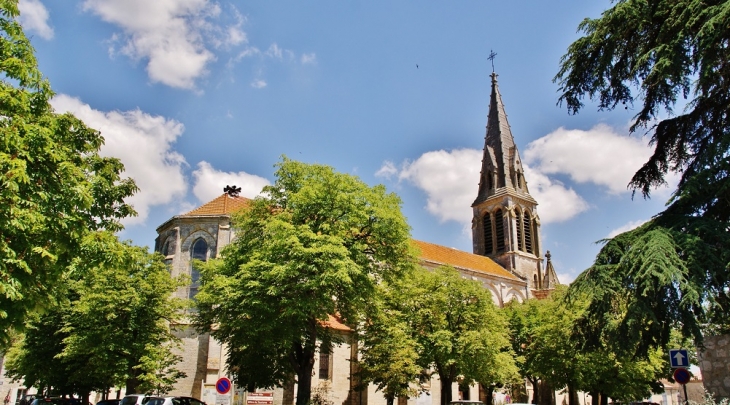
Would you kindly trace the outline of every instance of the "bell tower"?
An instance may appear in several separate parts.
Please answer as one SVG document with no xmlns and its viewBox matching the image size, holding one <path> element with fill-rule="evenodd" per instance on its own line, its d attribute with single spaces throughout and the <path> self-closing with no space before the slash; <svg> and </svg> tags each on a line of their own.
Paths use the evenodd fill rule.
<svg viewBox="0 0 730 405">
<path fill-rule="evenodd" d="M 540 240 L 540 223 L 537 211 L 537 201 L 530 195 L 525 178 L 521 159 L 513 138 L 497 83 L 497 73 L 491 72 L 491 93 L 479 185 L 477 197 L 472 205 L 473 211 L 472 229 L 474 254 L 490 257 L 509 271 L 526 281 L 533 291 L 551 287 L 544 284 Z"/>
</svg>

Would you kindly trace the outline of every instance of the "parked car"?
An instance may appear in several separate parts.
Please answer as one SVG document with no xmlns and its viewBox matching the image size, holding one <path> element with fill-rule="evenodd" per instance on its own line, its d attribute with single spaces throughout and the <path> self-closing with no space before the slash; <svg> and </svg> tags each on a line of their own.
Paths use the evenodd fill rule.
<svg viewBox="0 0 730 405">
<path fill-rule="evenodd" d="M 120 405 L 142 405 L 144 400 L 149 397 L 148 395 L 144 394 L 130 394 L 128 395 L 127 395 L 121 400 Z"/>
<path fill-rule="evenodd" d="M 120 405 L 122 400 L 120 399 L 105 399 L 107 400 L 102 400 L 96 403 L 96 405 Z"/>
<path fill-rule="evenodd" d="M 189 397 L 175 396 L 169 397 L 155 397 L 151 396 L 144 399 L 141 405 L 205 405 L 207 404 L 195 398 Z"/>
<path fill-rule="evenodd" d="M 31 405 L 79 405 L 81 401 L 78 399 L 72 398 L 50 397 L 40 397 L 34 399 L 31 403 Z"/>
</svg>

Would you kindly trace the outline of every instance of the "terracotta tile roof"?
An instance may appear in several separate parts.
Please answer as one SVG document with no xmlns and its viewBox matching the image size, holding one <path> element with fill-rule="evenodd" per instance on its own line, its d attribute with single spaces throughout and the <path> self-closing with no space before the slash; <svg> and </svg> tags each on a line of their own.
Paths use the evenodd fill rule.
<svg viewBox="0 0 730 405">
<path fill-rule="evenodd" d="M 450 265 L 456 268 L 462 268 L 506 278 L 518 280 L 518 278 L 488 257 L 474 254 L 443 246 L 416 240 L 412 242 L 421 250 L 420 259 L 424 261 L 431 262 L 440 265 Z"/>
<path fill-rule="evenodd" d="M 225 193 L 215 199 L 183 215 L 184 216 L 215 215 L 221 215 L 230 214 L 240 209 L 249 205 L 251 201 L 250 199 L 243 197 L 233 197 Z"/>
<path fill-rule="evenodd" d="M 338 318 L 332 315 L 328 315 L 328 321 L 320 321 L 321 325 L 327 328 L 333 329 L 335 330 L 349 332 L 353 330 L 346 325 L 341 322 Z"/>
</svg>

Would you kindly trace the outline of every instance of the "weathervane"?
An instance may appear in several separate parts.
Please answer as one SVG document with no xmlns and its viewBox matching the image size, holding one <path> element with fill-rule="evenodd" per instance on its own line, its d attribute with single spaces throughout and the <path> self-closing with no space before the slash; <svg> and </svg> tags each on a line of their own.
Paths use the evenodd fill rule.
<svg viewBox="0 0 730 405">
<path fill-rule="evenodd" d="M 488 57 L 488 58 L 491 62 L 492 68 L 493 74 L 494 72 L 494 60 L 497 55 L 497 53 L 493 52 L 490 48 L 490 53 Z"/>
<path fill-rule="evenodd" d="M 241 187 L 236 187 L 235 185 L 231 186 L 227 185 L 226 186 L 223 191 L 232 197 L 238 197 L 241 191 Z"/>
</svg>

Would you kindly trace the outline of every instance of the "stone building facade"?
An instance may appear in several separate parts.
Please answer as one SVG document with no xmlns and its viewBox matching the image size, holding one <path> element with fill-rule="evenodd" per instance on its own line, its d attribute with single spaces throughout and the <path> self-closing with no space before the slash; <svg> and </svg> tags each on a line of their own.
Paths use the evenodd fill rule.
<svg viewBox="0 0 730 405">
<path fill-rule="evenodd" d="M 512 300 L 521 301 L 542 296 L 559 282 L 549 259 L 543 269 L 536 200 L 529 193 L 520 157 L 509 126 L 497 84 L 496 74 L 492 74 L 492 84 L 483 158 L 477 196 L 472 206 L 473 253 L 467 252 L 423 241 L 412 241 L 420 252 L 420 264 L 430 270 L 446 264 L 454 267 L 466 278 L 478 282 L 491 293 L 494 304 L 500 306 Z M 177 291 L 179 297 L 193 298 L 199 289 L 199 274 L 193 265 L 193 259 L 205 261 L 219 256 L 222 249 L 235 238 L 235 229 L 231 226 L 232 214 L 246 206 L 250 200 L 231 193 L 225 193 L 215 199 L 185 214 L 172 217 L 158 227 L 154 250 L 165 256 L 172 276 L 187 274 L 191 280 L 190 285 Z M 215 382 L 226 375 L 226 348 L 207 334 L 200 334 L 188 325 L 180 325 L 177 335 L 181 340 L 182 362 L 177 367 L 186 374 L 170 394 L 196 397 L 209 404 L 241 405 L 246 403 L 244 392 L 236 391 L 227 401 L 216 395 Z M 320 353 L 314 368 L 313 390 L 324 392 L 335 405 L 384 405 L 386 401 L 373 385 L 365 390 L 356 390 L 354 382 L 354 363 L 349 360 L 357 357 L 357 344 L 351 330 L 333 317 L 327 321 L 328 326 L 342 335 L 342 343 L 333 347 L 330 353 Z M 429 384 L 430 392 L 415 398 L 399 400 L 399 405 L 439 405 L 440 386 L 438 378 L 434 377 Z M 270 391 L 274 405 L 288 405 L 294 403 L 295 387 L 291 386 Z M 6 379 L 0 379 L 0 393 L 9 395 L 11 405 L 16 403 L 25 388 Z M 483 393 L 475 386 L 461 392 L 454 383 L 452 398 L 482 399 Z"/>
<path fill-rule="evenodd" d="M 501 306 L 513 299 L 520 301 L 543 294 L 559 282 L 550 261 L 542 268 L 537 202 L 529 193 L 520 157 L 509 126 L 497 84 L 497 75 L 493 73 L 489 112 L 480 180 L 476 199 L 473 204 L 473 253 L 421 241 L 412 241 L 420 252 L 420 264 L 431 269 L 450 264 L 465 277 L 478 282 L 491 293 L 495 305 Z M 206 260 L 218 256 L 220 252 L 235 236 L 231 223 L 231 214 L 249 204 L 246 198 L 225 193 L 212 201 L 188 213 L 171 218 L 159 227 L 155 248 L 167 258 L 173 276 L 189 274 L 193 283 L 177 293 L 181 296 L 192 298 L 198 289 L 198 273 L 192 265 L 192 259 Z M 357 355 L 357 345 L 348 327 L 331 318 L 328 325 L 343 334 L 343 343 L 334 347 L 331 353 L 320 354 L 315 367 L 313 390 L 326 390 L 328 398 L 338 405 L 385 404 L 385 398 L 372 387 L 363 391 L 355 390 L 352 359 Z M 183 343 L 183 362 L 180 367 L 188 376 L 179 382 L 173 394 L 195 396 L 208 403 L 216 403 L 214 383 L 225 374 L 225 348 L 207 334 L 198 335 L 189 326 L 179 333 Z M 434 405 L 439 403 L 439 380 L 434 376 L 429 394 L 407 400 L 409 405 Z M 295 386 L 272 390 L 274 405 L 294 403 Z M 461 393 L 455 384 L 453 398 L 478 399 L 482 394 L 477 386 Z M 244 393 L 239 393 L 231 402 L 244 403 Z"/>
</svg>

